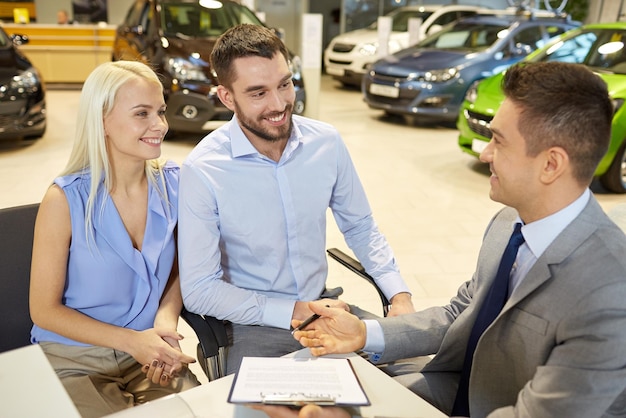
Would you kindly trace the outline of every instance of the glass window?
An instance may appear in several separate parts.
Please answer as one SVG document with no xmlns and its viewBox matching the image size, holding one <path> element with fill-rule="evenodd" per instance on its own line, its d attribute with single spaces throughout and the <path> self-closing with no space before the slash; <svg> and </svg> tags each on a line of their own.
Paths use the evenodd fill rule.
<svg viewBox="0 0 626 418">
<path fill-rule="evenodd" d="M 143 14 L 149 4 L 148 2 L 137 1 L 134 5 L 129 11 L 126 17 L 125 21 L 125 25 L 130 27 L 139 25 Z"/>
<path fill-rule="evenodd" d="M 505 26 L 491 25 L 481 25 L 460 23 L 449 29 L 445 29 L 419 44 L 420 47 L 429 47 L 449 49 L 481 50 L 490 47 L 498 38 L 498 33 L 507 28 Z"/>
<path fill-rule="evenodd" d="M 513 42 L 516 47 L 530 46 L 530 51 L 537 49 L 539 46 L 539 42 L 543 41 L 543 36 L 541 31 L 541 27 L 537 26 L 533 26 L 520 30 L 513 38 Z"/>
<path fill-rule="evenodd" d="M 444 26 L 457 20 L 461 17 L 461 12 L 460 12 L 452 11 L 454 12 L 450 12 L 444 13 L 436 19 L 434 20 L 433 24 L 436 25 Z"/>
<path fill-rule="evenodd" d="M 607 30 L 597 34 L 598 37 L 590 49 L 590 53 L 586 58 L 583 63 L 589 66 L 594 67 L 607 69 L 616 73 L 622 74 L 626 73 L 626 52 L 625 48 L 626 42 L 626 31 L 616 30 Z"/>
<path fill-rule="evenodd" d="M 162 26 L 167 34 L 180 34 L 191 37 L 217 37 L 227 30 L 227 29 L 240 23 L 248 23 L 260 25 L 261 23 L 256 16 L 247 9 L 239 5 L 224 4 L 222 7 L 213 9 L 200 6 L 197 2 L 182 3 L 179 2 L 175 3 L 163 3 L 161 16 L 162 20 Z"/>
<path fill-rule="evenodd" d="M 429 18 L 433 14 L 429 12 L 409 11 L 402 11 L 392 15 L 392 31 L 400 32 L 404 32 L 408 31 L 408 22 L 410 18 L 418 18 L 422 19 L 422 22 Z M 371 25 L 376 29 L 376 24 Z"/>
<path fill-rule="evenodd" d="M 543 61 L 554 61 L 576 63 L 582 63 L 589 52 L 593 44 L 597 38 L 596 34 L 592 32 L 587 32 L 557 43 L 552 46 L 541 55 L 538 60 Z"/>
</svg>

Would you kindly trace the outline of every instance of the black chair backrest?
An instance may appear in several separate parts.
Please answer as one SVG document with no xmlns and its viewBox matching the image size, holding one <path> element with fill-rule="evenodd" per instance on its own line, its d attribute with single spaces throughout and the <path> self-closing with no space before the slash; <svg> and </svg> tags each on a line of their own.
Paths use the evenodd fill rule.
<svg viewBox="0 0 626 418">
<path fill-rule="evenodd" d="M 365 270 L 365 269 L 360 262 L 347 254 L 336 248 L 327 249 L 327 254 L 332 258 L 371 284 L 377 292 L 382 304 L 383 315 L 386 317 L 390 309 L 391 303 L 384 294 L 375 281 Z"/>
<path fill-rule="evenodd" d="M 0 353 L 30 344 L 30 332 L 32 325 L 30 317 L 28 300 L 34 225 L 39 204 L 32 204 L 22 206 L 0 209 Z"/>
</svg>

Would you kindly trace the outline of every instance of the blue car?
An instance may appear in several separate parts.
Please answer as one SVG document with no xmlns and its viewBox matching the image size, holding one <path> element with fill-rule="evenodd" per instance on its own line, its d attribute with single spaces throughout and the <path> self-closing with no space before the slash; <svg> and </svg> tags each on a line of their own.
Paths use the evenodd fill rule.
<svg viewBox="0 0 626 418">
<path fill-rule="evenodd" d="M 484 15 L 467 18 L 449 26 L 412 47 L 400 51 L 375 62 L 363 78 L 362 91 L 365 101 L 371 108 L 384 110 L 386 114 L 409 115 L 420 121 L 455 123 L 466 92 L 473 83 L 500 72 L 519 61 L 533 51 L 543 46 L 551 39 L 580 25 L 566 17 L 540 16 L 529 14 L 504 14 Z"/>
</svg>

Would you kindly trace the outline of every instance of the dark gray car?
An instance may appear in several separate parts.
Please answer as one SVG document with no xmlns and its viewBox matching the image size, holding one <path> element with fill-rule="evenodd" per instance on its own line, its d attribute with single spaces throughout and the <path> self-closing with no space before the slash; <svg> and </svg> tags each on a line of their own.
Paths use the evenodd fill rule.
<svg viewBox="0 0 626 418">
<path fill-rule="evenodd" d="M 21 35 L 8 36 L 4 30 L 0 27 L 0 140 L 12 140 L 24 138 L 40 138 L 46 130 L 46 116 L 45 87 L 40 75 L 25 55 L 19 51 L 18 45 L 29 42 L 27 38 Z"/>
<path fill-rule="evenodd" d="M 136 0 L 128 12 L 124 22 L 117 28 L 112 60 L 138 60 L 150 65 L 161 77 L 165 93 L 167 108 L 167 118 L 171 131 L 204 133 L 208 121 L 231 119 L 232 113 L 220 102 L 216 92 L 217 80 L 210 66 L 209 58 L 217 38 L 229 28 L 242 23 L 264 25 L 249 8 L 229 0 L 212 1 L 194 0 Z M 291 67 L 296 94 L 294 113 L 300 114 L 304 113 L 306 97 L 300 67 L 300 59 L 292 54 Z"/>
</svg>

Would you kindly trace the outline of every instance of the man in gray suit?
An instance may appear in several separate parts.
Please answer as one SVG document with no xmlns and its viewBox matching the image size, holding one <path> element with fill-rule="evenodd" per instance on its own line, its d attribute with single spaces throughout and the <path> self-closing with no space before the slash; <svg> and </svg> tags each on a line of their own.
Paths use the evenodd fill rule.
<svg viewBox="0 0 626 418">
<path fill-rule="evenodd" d="M 493 137 L 479 158 L 490 165 L 490 198 L 507 206 L 495 215 L 486 230 L 474 277 L 462 285 L 448 305 L 393 318 L 362 321 L 344 311 L 313 302 L 309 307 L 323 317 L 294 336 L 315 355 L 364 350 L 373 362 L 383 364 L 414 357 L 426 364 L 415 373 L 416 359 L 389 366 L 401 375 L 397 379 L 447 414 L 476 417 L 626 417 L 626 235 L 606 216 L 589 189 L 596 166 L 607 149 L 613 109 L 605 83 L 585 67 L 573 64 L 550 62 L 514 66 L 507 71 L 502 86 L 506 97 L 491 124 Z M 493 283 L 505 247 L 516 223 L 521 223 L 524 239 L 511 272 L 503 275 L 508 288 L 503 297 L 503 307 L 477 338 L 474 352 L 469 358 L 466 412 L 453 411 L 470 335 Z M 405 374 L 401 366 L 413 370 Z"/>
</svg>

